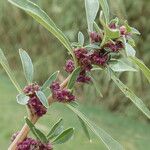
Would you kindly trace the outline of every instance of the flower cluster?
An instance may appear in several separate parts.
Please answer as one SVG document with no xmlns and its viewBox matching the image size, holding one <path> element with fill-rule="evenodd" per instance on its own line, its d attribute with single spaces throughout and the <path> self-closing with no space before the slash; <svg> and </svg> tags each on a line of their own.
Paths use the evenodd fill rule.
<svg viewBox="0 0 150 150">
<path fill-rule="evenodd" d="M 33 83 L 33 84 L 26 86 L 23 91 L 26 95 L 30 97 L 30 98 L 27 105 L 28 105 L 28 107 L 32 110 L 30 111 L 35 111 L 32 113 L 34 113 L 38 116 L 40 117 L 44 115 L 45 113 L 46 115 L 47 110 L 42 104 L 36 95 L 36 93 L 34 93 L 40 89 L 40 87 L 35 83 Z"/>
<path fill-rule="evenodd" d="M 50 88 L 52 92 L 53 98 L 57 100 L 59 102 L 64 102 L 62 103 L 74 101 L 75 100 L 75 96 L 71 93 L 72 92 L 67 89 L 61 89 L 60 84 L 57 82 L 53 82 L 51 86 L 50 87 Z"/>
<path fill-rule="evenodd" d="M 75 69 L 74 62 L 70 59 L 66 61 L 65 70 L 66 72 L 71 73 L 73 73 L 71 72 Z"/>
</svg>

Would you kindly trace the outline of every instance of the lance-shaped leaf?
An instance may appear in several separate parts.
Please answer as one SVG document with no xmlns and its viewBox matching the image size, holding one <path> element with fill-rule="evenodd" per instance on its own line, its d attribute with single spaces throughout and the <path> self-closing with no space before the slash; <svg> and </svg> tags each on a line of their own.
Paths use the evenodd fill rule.
<svg viewBox="0 0 150 150">
<path fill-rule="evenodd" d="M 67 129 L 64 131 L 53 140 L 52 144 L 62 144 L 66 142 L 72 138 L 74 133 L 74 128 L 71 128 Z"/>
<path fill-rule="evenodd" d="M 33 75 L 34 71 L 32 61 L 28 54 L 27 53 L 27 52 L 21 49 L 19 49 L 19 53 L 21 60 L 24 72 L 25 77 L 28 83 L 28 84 L 32 83 L 33 79 Z"/>
<path fill-rule="evenodd" d="M 94 78 L 94 77 L 91 76 L 92 81 L 95 88 L 98 94 L 102 97 L 103 97 L 103 94 L 102 94 L 99 86 L 97 82 Z"/>
<path fill-rule="evenodd" d="M 25 120 L 31 131 L 35 137 L 39 140 L 44 143 L 47 143 L 48 141 L 45 135 L 44 136 L 44 132 L 43 134 L 39 129 L 37 129 L 31 121 L 26 117 L 25 116 Z"/>
<path fill-rule="evenodd" d="M 79 67 L 75 69 L 72 73 L 69 81 L 67 85 L 68 90 L 69 89 L 72 89 L 74 85 L 79 74 L 81 69 L 79 68 L 81 67 Z"/>
<path fill-rule="evenodd" d="M 49 107 L 49 104 L 47 99 L 45 95 L 42 91 L 36 91 L 36 94 L 42 104 L 47 108 Z"/>
<path fill-rule="evenodd" d="M 57 136 L 61 133 L 62 133 L 63 129 L 64 131 L 63 125 L 63 121 L 61 118 L 59 121 L 55 123 L 53 127 L 51 129 L 47 136 L 48 140 L 49 140 Z"/>
<path fill-rule="evenodd" d="M 18 95 L 17 96 L 16 98 L 18 103 L 22 105 L 26 105 L 28 103 L 29 99 L 29 97 L 22 93 Z"/>
<path fill-rule="evenodd" d="M 90 134 L 87 127 L 85 123 L 82 119 L 82 117 L 81 119 L 79 115 L 78 118 L 80 122 L 84 132 L 86 136 L 89 140 L 91 142 Z"/>
<path fill-rule="evenodd" d="M 79 45 L 83 46 L 84 44 L 84 36 L 82 32 L 79 32 L 78 35 L 78 41 Z"/>
<path fill-rule="evenodd" d="M 102 129 L 96 125 L 91 121 L 82 113 L 76 108 L 75 108 L 72 106 L 68 104 L 66 106 L 70 109 L 78 116 L 79 116 L 90 129 L 101 141 L 102 139 L 102 141 L 109 150 L 123 150 L 123 147 L 114 139 L 106 132 Z"/>
<path fill-rule="evenodd" d="M 45 82 L 41 88 L 41 91 L 45 90 L 46 88 L 52 84 L 52 82 L 54 82 L 56 80 L 59 73 L 59 71 L 57 71 L 53 73 Z"/>
<path fill-rule="evenodd" d="M 11 81 L 14 85 L 19 93 L 23 92 L 22 91 L 21 87 L 20 86 L 16 80 L 10 68 L 7 60 L 1 48 L 0 50 L 0 63 L 6 72 L 9 77 Z"/>
<path fill-rule="evenodd" d="M 132 67 L 131 63 L 126 59 L 119 59 L 121 60 L 117 60 L 117 62 L 113 64 L 110 64 L 109 67 L 115 72 L 119 72 L 132 71 L 134 72 L 137 71 L 136 69 Z"/>
<path fill-rule="evenodd" d="M 27 0 L 8 0 L 9 2 L 25 11 L 26 12 L 31 16 L 39 23 L 43 26 L 49 31 L 66 47 L 69 52 L 73 55 L 72 48 L 70 43 L 68 39 L 63 33 L 56 25 L 52 20 L 39 6 L 32 2 Z"/>
<path fill-rule="evenodd" d="M 101 6 L 103 11 L 106 22 L 107 24 L 109 21 L 110 14 L 108 13 L 110 13 L 109 10 L 108 1 L 106 0 L 99 0 Z"/>
<path fill-rule="evenodd" d="M 131 90 L 118 79 L 113 72 L 112 70 L 111 72 L 111 78 L 114 82 L 125 95 L 125 96 L 131 100 L 136 106 L 137 108 L 143 112 L 143 114 L 145 114 L 150 120 L 150 111 L 146 106 L 141 99 L 136 96 Z"/>
<path fill-rule="evenodd" d="M 138 65 L 138 66 L 148 80 L 150 83 L 150 70 L 142 61 L 135 57 L 130 57 L 134 64 Z"/>
<path fill-rule="evenodd" d="M 93 24 L 97 15 L 99 8 L 99 1 L 97 0 L 85 0 L 85 3 L 86 15 L 88 27 L 88 31 L 91 32 L 93 31 Z"/>
</svg>

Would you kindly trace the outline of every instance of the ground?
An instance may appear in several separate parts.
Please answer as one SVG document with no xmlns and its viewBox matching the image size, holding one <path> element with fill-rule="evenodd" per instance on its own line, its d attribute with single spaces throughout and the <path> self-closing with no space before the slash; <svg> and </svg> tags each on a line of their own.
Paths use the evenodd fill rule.
<svg viewBox="0 0 150 150">
<path fill-rule="evenodd" d="M 150 128 L 148 123 L 141 122 L 132 118 L 127 117 L 114 113 L 109 112 L 100 106 L 89 106 L 82 104 L 80 109 L 92 120 L 99 126 L 107 131 L 113 137 L 124 146 L 126 150 L 146 150 L 150 149 L 150 141 L 149 143 L 150 135 Z M 0 132 L 0 150 L 6 150 L 10 142 L 10 138 L 11 134 L 19 130 L 23 126 L 24 122 L 24 116 L 26 115 L 24 107 L 17 104 L 15 98 L 17 93 L 15 89 L 7 77 L 0 75 Z M 58 145 L 55 150 L 106 150 L 106 149 L 102 142 L 92 135 L 92 142 L 91 144 L 85 136 L 75 115 L 69 110 L 64 106 L 60 104 L 53 104 L 49 110 L 47 115 L 38 122 L 37 126 L 46 132 L 52 125 L 58 119 L 62 117 L 64 118 L 64 123 L 66 128 L 71 126 L 75 127 L 75 134 L 74 138 L 67 143 L 63 145 Z"/>
</svg>

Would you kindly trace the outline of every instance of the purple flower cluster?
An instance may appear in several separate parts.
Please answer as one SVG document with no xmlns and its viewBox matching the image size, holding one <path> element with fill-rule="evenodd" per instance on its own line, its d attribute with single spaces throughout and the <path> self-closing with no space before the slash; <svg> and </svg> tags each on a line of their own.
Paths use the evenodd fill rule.
<svg viewBox="0 0 150 150">
<path fill-rule="evenodd" d="M 25 94 L 30 97 L 30 98 L 27 105 L 28 105 L 28 107 L 32 110 L 30 111 L 34 111 L 33 113 L 40 117 L 44 115 L 44 113 L 45 115 L 47 111 L 46 107 L 44 107 L 36 95 L 36 93 L 34 93 L 40 89 L 40 87 L 35 83 L 32 84 L 27 86 L 26 86 L 23 91 L 24 91 Z"/>
<path fill-rule="evenodd" d="M 41 143 L 41 142 L 31 138 L 26 138 L 25 140 L 17 144 L 17 146 L 16 150 L 52 150 L 53 149 L 51 144 L 50 143 L 46 143 L 45 145 L 45 143 Z"/>
<path fill-rule="evenodd" d="M 71 73 L 73 73 L 71 72 L 75 69 L 74 62 L 70 59 L 66 61 L 65 70 L 66 72 Z"/>
<path fill-rule="evenodd" d="M 53 98 L 57 100 L 59 102 L 64 102 L 62 103 L 74 101 L 75 100 L 75 96 L 67 89 L 61 89 L 60 84 L 57 82 L 53 82 L 51 86 L 50 87 L 50 88 L 52 92 Z"/>
</svg>

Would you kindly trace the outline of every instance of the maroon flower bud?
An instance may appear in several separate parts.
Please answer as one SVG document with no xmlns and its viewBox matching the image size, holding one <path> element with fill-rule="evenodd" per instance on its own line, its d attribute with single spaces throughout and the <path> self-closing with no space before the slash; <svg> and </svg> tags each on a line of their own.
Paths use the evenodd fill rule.
<svg viewBox="0 0 150 150">
<path fill-rule="evenodd" d="M 110 23 L 109 26 L 109 28 L 114 29 L 118 28 L 117 27 L 115 23 Z"/>
<path fill-rule="evenodd" d="M 100 35 L 101 34 L 99 34 L 95 32 L 91 32 L 90 35 L 91 43 L 100 42 L 102 39 Z"/>
<path fill-rule="evenodd" d="M 127 30 L 125 26 L 121 26 L 119 30 L 120 30 L 120 34 L 122 35 L 126 35 L 127 34 Z"/>
<path fill-rule="evenodd" d="M 38 141 L 34 139 L 30 138 L 26 138 L 25 140 L 17 144 L 17 150 L 52 150 L 53 148 L 51 144 L 49 143 L 41 143 L 41 141 Z"/>
<path fill-rule="evenodd" d="M 50 90 L 51 88 L 53 98 L 57 100 L 59 102 L 64 102 L 62 103 L 74 101 L 75 100 L 75 96 L 67 89 L 61 89 L 59 83 L 57 82 L 53 82 L 51 86 L 50 85 Z"/>
<path fill-rule="evenodd" d="M 36 83 L 32 83 L 34 84 L 31 84 L 25 87 L 23 90 L 24 93 L 29 96 L 35 95 L 35 91 L 38 91 L 40 88 L 38 84 Z"/>
<path fill-rule="evenodd" d="M 87 76 L 85 71 L 84 71 L 80 72 L 80 73 L 77 79 L 77 82 L 84 83 L 89 83 L 91 80 L 91 78 Z"/>
<path fill-rule="evenodd" d="M 85 48 L 78 48 L 77 50 L 76 48 L 74 52 L 77 59 L 80 60 L 80 59 L 85 57 L 88 52 Z"/>
<path fill-rule="evenodd" d="M 70 59 L 66 61 L 65 70 L 66 72 L 71 73 L 73 73 L 71 72 L 75 69 L 74 62 Z"/>
</svg>

